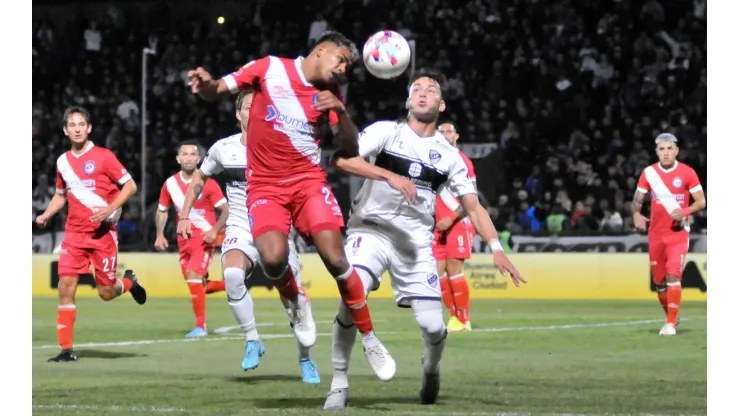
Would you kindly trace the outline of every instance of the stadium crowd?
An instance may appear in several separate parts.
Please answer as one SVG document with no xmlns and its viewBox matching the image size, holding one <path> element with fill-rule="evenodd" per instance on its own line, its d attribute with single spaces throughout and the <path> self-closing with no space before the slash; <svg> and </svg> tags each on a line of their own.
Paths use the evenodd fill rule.
<svg viewBox="0 0 740 416">
<path fill-rule="evenodd" d="M 455 0 L 398 1 L 382 0 L 336 0 L 287 5 L 288 0 L 240 2 L 238 13 L 225 14 L 225 24 L 217 24 L 215 15 L 193 12 L 170 13 L 169 8 L 187 9 L 180 3 L 158 3 L 145 13 L 127 2 L 88 10 L 69 19 L 53 19 L 49 12 L 33 12 L 33 217 L 43 210 L 54 192 L 55 160 L 68 146 L 60 124 L 66 105 L 82 105 L 93 112 L 93 141 L 114 151 L 140 184 L 141 108 L 140 94 L 142 47 L 157 51 L 149 57 L 148 77 L 146 194 L 141 194 L 153 211 L 162 181 L 177 170 L 175 148 L 184 139 L 198 139 L 206 148 L 218 138 L 237 132 L 231 101 L 209 104 L 192 95 L 186 86 L 185 71 L 201 65 L 214 74 L 229 73 L 250 60 L 268 54 L 291 56 L 305 54 L 313 41 L 326 29 L 341 30 L 361 46 L 367 36 L 380 29 L 394 29 L 416 43 L 415 67 L 436 66 L 449 75 L 446 118 L 456 123 L 463 144 L 488 143 L 486 155 L 475 160 L 478 184 L 497 227 L 515 233 L 618 233 L 632 230 L 630 204 L 640 170 L 655 159 L 653 138 L 665 130 L 676 134 L 682 151 L 678 158 L 696 168 L 706 191 L 706 0 L 675 1 L 595 0 L 474 0 L 461 5 Z M 404 116 L 405 76 L 393 81 L 374 79 L 359 62 L 350 73 L 347 88 L 348 110 L 360 129 L 378 119 L 400 119 Z M 151 249 L 154 212 L 140 212 L 136 196 L 126 209 L 119 225 L 122 248 Z M 350 199 L 348 189 L 334 189 L 346 212 Z M 704 213 L 693 219 L 696 228 L 707 227 Z M 62 229 L 63 218 L 56 218 L 54 229 Z M 347 188 L 347 181 L 336 180 L 332 185 Z"/>
</svg>

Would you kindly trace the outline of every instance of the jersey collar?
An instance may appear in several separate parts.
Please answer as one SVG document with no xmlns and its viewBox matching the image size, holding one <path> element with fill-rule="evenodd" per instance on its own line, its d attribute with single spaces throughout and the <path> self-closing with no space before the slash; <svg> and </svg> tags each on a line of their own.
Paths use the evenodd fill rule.
<svg viewBox="0 0 740 416">
<path fill-rule="evenodd" d="M 71 153 L 73 157 L 78 158 L 79 158 L 88 152 L 94 146 L 93 142 L 89 141 L 88 142 L 85 146 L 85 147 L 81 153 L 77 154 L 70 150 L 70 155 Z"/>
</svg>

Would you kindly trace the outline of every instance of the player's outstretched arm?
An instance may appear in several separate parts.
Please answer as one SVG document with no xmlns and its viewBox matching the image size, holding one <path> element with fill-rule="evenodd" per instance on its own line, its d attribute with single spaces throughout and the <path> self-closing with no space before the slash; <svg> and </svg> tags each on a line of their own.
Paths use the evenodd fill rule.
<svg viewBox="0 0 740 416">
<path fill-rule="evenodd" d="M 461 204 L 468 215 L 477 233 L 486 241 L 493 252 L 494 260 L 495 265 L 504 276 L 509 274 L 514 284 L 518 287 L 521 282 L 526 283 L 517 270 L 505 254 L 494 225 L 485 209 L 481 205 L 476 194 L 470 193 L 460 197 Z"/>
<path fill-rule="evenodd" d="M 202 193 L 204 184 L 208 177 L 201 169 L 197 169 L 194 174 L 186 192 L 182 210 L 180 214 L 182 218 L 189 218 L 190 212 L 195 202 Z"/>
<path fill-rule="evenodd" d="M 350 157 L 346 157 L 343 151 L 340 150 L 334 153 L 331 162 L 334 167 L 344 173 L 359 176 L 367 179 L 386 182 L 394 189 L 400 191 L 409 202 L 413 203 L 416 198 L 416 187 L 410 180 L 366 161 L 360 156 Z"/>
<path fill-rule="evenodd" d="M 222 96 L 226 96 L 232 94 L 225 80 L 223 79 L 213 80 L 211 74 L 201 67 L 199 68 L 189 71 L 188 76 L 190 80 L 191 91 L 198 94 L 202 98 L 207 101 L 213 101 Z"/>
</svg>

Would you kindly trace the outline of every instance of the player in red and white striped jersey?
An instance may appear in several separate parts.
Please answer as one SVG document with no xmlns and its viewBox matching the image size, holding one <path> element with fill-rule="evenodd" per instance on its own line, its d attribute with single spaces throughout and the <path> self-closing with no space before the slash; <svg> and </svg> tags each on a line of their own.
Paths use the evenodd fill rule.
<svg viewBox="0 0 740 416">
<path fill-rule="evenodd" d="M 202 192 L 190 211 L 188 219 L 191 220 L 193 233 L 191 238 L 186 239 L 179 235 L 177 239 L 181 269 L 190 291 L 195 320 L 195 328 L 186 335 L 186 337 L 199 337 L 207 335 L 206 324 L 206 294 L 214 293 L 226 290 L 224 281 L 207 281 L 208 269 L 215 250 L 215 242 L 220 231 L 224 226 L 229 214 L 227 200 L 217 182 L 209 178 L 202 187 Z M 183 208 L 186 193 L 201 157 L 198 142 L 186 141 L 179 147 L 177 160 L 182 169 L 166 180 L 161 190 L 156 221 L 157 233 L 155 248 L 161 251 L 167 250 L 168 243 L 164 233 L 169 208 L 174 205 L 178 222 L 183 219 L 179 215 Z M 217 221 L 215 213 L 216 208 L 221 212 Z"/>
<path fill-rule="evenodd" d="M 464 261 L 471 256 L 472 242 L 475 231 L 458 199 L 453 196 L 448 189 L 442 189 L 436 197 L 435 216 L 436 227 L 434 235 L 433 252 L 437 264 L 443 300 L 451 315 L 447 325 L 448 331 L 453 332 L 466 331 L 471 329 L 470 318 L 470 296 L 469 287 L 463 272 Z M 454 125 L 450 122 L 439 125 L 438 130 L 452 146 L 456 147 L 459 136 Z M 476 176 L 472 162 L 463 152 L 458 150 L 468 170 L 468 177 L 475 183 Z"/>
<path fill-rule="evenodd" d="M 350 64 L 360 58 L 356 46 L 341 33 L 329 32 L 322 36 L 306 58 L 293 59 L 268 56 L 248 63 L 233 73 L 215 81 L 203 67 L 190 71 L 191 90 L 208 101 L 252 87 L 254 93 L 247 133 L 247 178 L 249 215 L 253 224 L 252 231 L 265 275 L 273 279 L 280 294 L 290 302 L 295 334 L 300 343 L 307 348 L 316 342 L 316 330 L 308 299 L 300 293 L 288 261 L 288 237 L 291 225 L 308 241 L 313 243 L 331 275 L 335 278 L 343 301 L 349 307 L 354 323 L 363 336 L 362 341 L 366 357 L 377 376 L 383 380 L 390 380 L 395 374 L 395 363 L 374 332 L 361 278 L 347 259 L 341 228 L 345 225 L 342 213 L 326 179 L 326 173 L 320 164 L 322 129 L 330 126 L 341 151 L 350 157 L 358 154 L 358 131 L 345 109 L 340 96 L 338 79 L 342 77 Z"/>
<path fill-rule="evenodd" d="M 632 206 L 635 227 L 641 230 L 645 230 L 649 221 L 648 244 L 650 265 L 654 283 L 658 286 L 658 297 L 666 315 L 666 322 L 659 332 L 660 335 L 675 335 L 682 292 L 681 279 L 686 255 L 689 248 L 689 216 L 705 208 L 706 201 L 702 186 L 695 171 L 689 166 L 677 161 L 678 149 L 676 136 L 669 133 L 663 133 L 656 138 L 656 152 L 659 158 L 659 162 L 649 166 L 643 170 L 638 182 Z M 649 192 L 651 199 L 651 211 L 649 220 L 640 213 L 644 199 Z M 693 198 L 693 203 L 689 204 L 689 197 Z"/>
<path fill-rule="evenodd" d="M 45 212 L 36 218 L 36 222 L 42 227 L 67 204 L 68 212 L 58 265 L 59 281 L 58 285 L 59 301 L 57 316 L 57 337 L 62 350 L 60 354 L 50 359 L 50 362 L 77 361 L 73 349 L 73 330 L 76 317 L 75 297 L 79 276 L 90 272 L 91 265 L 94 271 L 97 290 L 101 299 L 109 301 L 129 291 L 138 304 L 146 303 L 146 293 L 131 270 L 127 270 L 123 278 L 117 278 L 118 242 L 116 225 L 121 213 L 121 208 L 138 189 L 127 171 L 110 150 L 96 146 L 88 140 L 92 129 L 90 112 L 80 107 L 70 107 L 65 112 L 63 120 L 63 130 L 70 140 L 72 148 L 57 159 L 57 171 L 56 192 Z"/>
</svg>

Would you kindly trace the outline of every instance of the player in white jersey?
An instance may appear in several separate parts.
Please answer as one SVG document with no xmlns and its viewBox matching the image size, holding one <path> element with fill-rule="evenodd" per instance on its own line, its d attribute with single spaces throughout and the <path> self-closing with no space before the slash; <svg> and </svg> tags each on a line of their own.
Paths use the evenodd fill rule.
<svg viewBox="0 0 740 416">
<path fill-rule="evenodd" d="M 226 224 L 226 231 L 222 246 L 222 266 L 228 301 L 236 321 L 246 334 L 245 354 L 241 367 L 246 371 L 257 368 L 261 357 L 266 349 L 260 340 L 256 327 L 253 301 L 244 282 L 261 260 L 252 235 L 249 213 L 246 202 L 246 130 L 252 98 L 252 91 L 248 90 L 240 93 L 236 100 L 236 114 L 242 132 L 217 141 L 210 149 L 187 191 L 183 214 L 190 210 L 199 194 L 206 179 L 218 174 L 223 174 L 227 181 L 226 194 L 230 211 Z M 314 384 L 320 383 L 320 378 L 314 362 L 310 355 L 310 347 L 305 347 L 298 343 L 299 353 L 299 362 L 303 382 Z M 295 234 L 292 230 L 289 240 L 289 262 L 301 291 L 305 292 L 300 283 L 300 266 L 294 240 Z M 190 221 L 181 221 L 178 225 L 178 233 L 183 236 L 190 234 Z M 287 300 L 281 297 L 284 306 L 293 326 L 291 311 Z"/>
<path fill-rule="evenodd" d="M 468 174 L 466 165 L 459 153 L 435 128 L 439 113 L 444 110 L 443 94 L 445 83 L 444 75 L 429 71 L 422 71 L 413 77 L 406 106 L 409 111 L 407 123 L 384 121 L 373 123 L 359 135 L 359 157 L 345 158 L 340 154 L 333 159 L 337 168 L 344 172 L 367 178 L 352 205 L 352 211 L 347 228 L 346 252 L 352 265 L 360 274 L 367 293 L 377 288 L 384 272 L 388 271 L 397 304 L 401 307 L 410 307 L 421 330 L 423 341 L 423 376 L 420 398 L 423 405 L 436 403 L 440 385 L 439 367 L 447 333 L 444 320 L 436 263 L 432 253 L 435 203 L 437 191 L 445 186 L 460 201 L 476 230 L 489 244 L 493 251 L 494 263 L 503 274 L 510 274 L 515 286 L 524 281 L 504 253 L 493 224 L 478 200 L 475 186 Z M 356 334 L 347 307 L 341 302 L 333 329 L 332 360 L 334 371 L 331 388 L 324 406 L 324 410 L 339 410 L 348 406 L 348 365 Z M 414 192 L 398 186 L 399 178 L 407 178 L 416 186 Z"/>
</svg>

